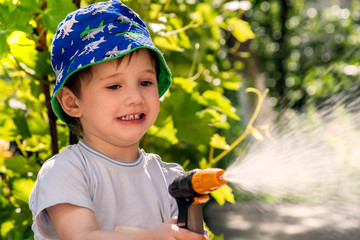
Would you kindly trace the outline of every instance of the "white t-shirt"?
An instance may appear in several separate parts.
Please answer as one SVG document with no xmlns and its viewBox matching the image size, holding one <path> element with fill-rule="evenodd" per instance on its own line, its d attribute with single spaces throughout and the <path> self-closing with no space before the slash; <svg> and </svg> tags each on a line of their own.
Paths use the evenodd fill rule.
<svg viewBox="0 0 360 240">
<path fill-rule="evenodd" d="M 139 158 L 134 162 L 123 162 L 115 160 L 89 147 L 82 140 L 77 144 L 68 146 L 61 152 L 45 162 L 38 174 L 37 181 L 30 197 L 29 205 L 33 215 L 33 229 L 36 239 L 57 239 L 58 235 L 48 216 L 46 208 L 61 203 L 67 203 L 88 208 L 93 211 L 101 229 L 112 231 L 117 227 L 134 227 L 148 229 L 155 227 L 172 217 L 177 215 L 177 208 L 176 201 L 168 194 L 168 186 L 175 177 L 183 173 L 182 167 L 177 164 L 162 162 L 158 155 L 145 153 L 144 150 L 139 150 Z"/>
</svg>

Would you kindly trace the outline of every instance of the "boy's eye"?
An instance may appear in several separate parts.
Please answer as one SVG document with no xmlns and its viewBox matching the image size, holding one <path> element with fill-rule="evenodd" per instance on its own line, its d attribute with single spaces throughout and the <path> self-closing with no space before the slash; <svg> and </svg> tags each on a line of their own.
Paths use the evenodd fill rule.
<svg viewBox="0 0 360 240">
<path fill-rule="evenodd" d="M 121 86 L 117 84 L 109 86 L 106 88 L 113 90 L 119 89 Z"/>
<path fill-rule="evenodd" d="M 142 86 L 149 86 L 153 84 L 151 81 L 141 81 L 140 84 Z"/>
</svg>

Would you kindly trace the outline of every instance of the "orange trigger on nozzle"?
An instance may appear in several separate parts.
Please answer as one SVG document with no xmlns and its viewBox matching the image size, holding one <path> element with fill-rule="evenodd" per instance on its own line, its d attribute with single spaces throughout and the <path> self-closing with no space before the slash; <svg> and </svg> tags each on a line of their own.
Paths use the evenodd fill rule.
<svg viewBox="0 0 360 240">
<path fill-rule="evenodd" d="M 207 195 L 203 197 L 194 197 L 194 201 L 191 205 L 201 204 L 205 203 L 209 200 L 210 196 L 208 195 Z"/>
</svg>

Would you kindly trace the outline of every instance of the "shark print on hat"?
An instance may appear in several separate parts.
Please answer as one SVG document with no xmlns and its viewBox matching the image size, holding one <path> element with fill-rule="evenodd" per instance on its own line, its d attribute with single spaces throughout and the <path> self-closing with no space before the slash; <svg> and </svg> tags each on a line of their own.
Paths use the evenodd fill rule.
<svg viewBox="0 0 360 240">
<path fill-rule="evenodd" d="M 111 31 L 113 28 L 117 28 L 118 27 L 113 24 L 114 23 L 109 23 L 111 24 L 107 25 L 109 31 Z M 110 32 L 110 33 L 111 33 L 112 32 Z"/>
<path fill-rule="evenodd" d="M 80 22 L 75 19 L 75 14 L 73 14 L 72 18 L 64 23 L 58 30 L 57 35 L 57 39 L 61 37 L 62 37 L 63 40 L 66 36 L 71 36 L 68 34 L 74 31 L 73 28 L 72 30 L 74 24 Z"/>
<path fill-rule="evenodd" d="M 85 46 L 85 48 L 83 50 L 78 56 L 80 56 L 84 54 L 87 54 L 94 51 L 96 49 L 98 49 L 100 44 L 106 42 L 105 37 L 101 37 L 100 40 L 93 42 L 92 42 Z"/>
<path fill-rule="evenodd" d="M 80 36 L 82 39 L 82 41 L 89 40 L 92 38 L 95 38 L 95 35 L 101 32 L 104 32 L 105 25 L 103 25 L 104 20 L 99 24 L 98 28 L 90 29 L 90 24 L 80 35 Z"/>
<path fill-rule="evenodd" d="M 138 26 L 137 23 L 129 19 L 128 17 L 124 16 L 120 16 L 114 21 L 120 23 L 120 24 L 124 23 L 129 25 L 130 27 L 134 25 L 137 26 Z"/>
<path fill-rule="evenodd" d="M 119 51 L 118 48 L 118 46 L 115 46 L 114 49 L 113 49 L 105 54 L 104 59 L 112 58 L 115 57 L 119 55 L 121 55 L 131 50 L 131 47 L 132 43 L 130 43 L 127 48 Z"/>
<path fill-rule="evenodd" d="M 112 3 L 111 2 L 111 1 L 107 2 L 104 2 L 100 3 L 97 5 L 90 5 L 90 6 L 85 12 L 84 10 L 82 14 L 90 14 L 90 12 L 92 16 L 96 15 L 97 13 L 101 13 L 100 14 L 107 10 L 109 7 L 113 7 Z"/>
</svg>

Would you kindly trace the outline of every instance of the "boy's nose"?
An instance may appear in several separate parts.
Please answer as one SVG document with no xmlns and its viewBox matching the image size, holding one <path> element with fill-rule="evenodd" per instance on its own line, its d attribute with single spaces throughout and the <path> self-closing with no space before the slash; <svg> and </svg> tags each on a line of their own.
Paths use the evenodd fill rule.
<svg viewBox="0 0 360 240">
<path fill-rule="evenodd" d="M 125 104 L 127 105 L 131 105 L 142 104 L 144 103 L 144 98 L 142 93 L 138 86 L 134 87 L 129 87 L 126 92 Z"/>
</svg>

